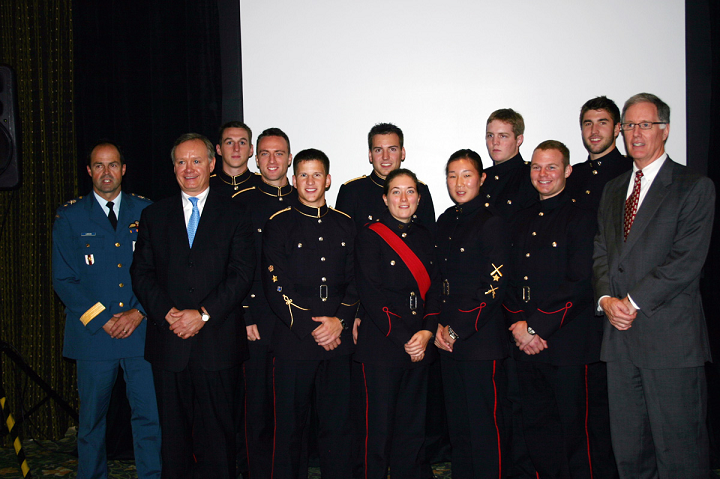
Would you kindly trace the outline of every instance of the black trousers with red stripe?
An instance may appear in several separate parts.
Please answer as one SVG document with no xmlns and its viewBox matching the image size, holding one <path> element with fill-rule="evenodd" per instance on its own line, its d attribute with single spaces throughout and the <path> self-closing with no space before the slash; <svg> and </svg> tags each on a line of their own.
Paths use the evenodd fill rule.
<svg viewBox="0 0 720 479">
<path fill-rule="evenodd" d="M 381 364 L 361 364 L 365 399 L 365 423 L 360 435 L 359 441 L 363 447 L 363 479 L 386 479 L 389 465 L 392 479 L 423 479 L 423 465 L 425 461 L 424 445 L 425 433 L 428 366 L 409 369 Z"/>
<path fill-rule="evenodd" d="M 567 366 L 556 366 L 548 364 L 520 360 L 517 364 L 521 395 L 523 428 L 530 457 L 541 479 L 590 479 L 592 475 L 592 461 L 588 431 L 589 409 L 587 365 Z"/>
<path fill-rule="evenodd" d="M 318 449 L 322 479 L 348 479 L 352 477 L 351 449 L 352 439 L 352 426 L 350 416 L 350 393 L 351 359 L 349 354 L 326 360 L 294 360 L 274 358 L 272 372 L 274 415 L 274 430 L 271 479 L 296 479 L 301 467 L 307 467 L 303 457 L 303 433 L 308 423 L 308 416 L 314 394 L 318 418 Z"/>
<path fill-rule="evenodd" d="M 502 446 L 504 438 L 504 431 L 502 413 L 500 402 L 506 393 L 506 376 L 502 368 L 502 360 L 474 361 L 465 361 L 452 359 L 451 354 L 441 354 L 441 365 L 449 432 L 452 449 L 452 479 L 502 479 L 504 473 L 503 466 Z M 439 413 L 431 410 L 431 414 Z"/>
</svg>

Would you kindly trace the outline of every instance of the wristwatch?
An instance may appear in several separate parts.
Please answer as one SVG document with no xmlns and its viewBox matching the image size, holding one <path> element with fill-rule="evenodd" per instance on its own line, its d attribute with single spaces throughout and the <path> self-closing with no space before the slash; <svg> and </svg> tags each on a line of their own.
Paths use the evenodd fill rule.
<svg viewBox="0 0 720 479">
<path fill-rule="evenodd" d="M 534 329 L 532 329 L 529 325 L 527 328 L 528 333 L 534 336 L 535 335 L 537 334 Z"/>
<path fill-rule="evenodd" d="M 207 322 L 210 318 L 210 316 L 204 308 L 200 308 L 202 309 L 198 311 L 200 312 L 202 321 Z"/>
<path fill-rule="evenodd" d="M 347 328 L 346 324 L 343 318 L 338 317 L 337 319 L 340 321 L 341 325 L 343 330 L 346 330 Z"/>
<path fill-rule="evenodd" d="M 455 341 L 459 339 L 459 337 L 452 328 L 448 326 L 448 334 L 452 340 L 453 339 Z"/>
</svg>

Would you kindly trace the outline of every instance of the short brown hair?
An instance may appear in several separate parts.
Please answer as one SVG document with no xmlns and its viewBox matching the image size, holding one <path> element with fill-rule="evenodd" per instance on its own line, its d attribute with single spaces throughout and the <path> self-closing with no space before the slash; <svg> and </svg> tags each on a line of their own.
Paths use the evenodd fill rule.
<svg viewBox="0 0 720 479">
<path fill-rule="evenodd" d="M 546 151 L 549 150 L 554 150 L 559 151 L 562 155 L 564 168 L 570 165 L 570 153 L 568 148 L 562 142 L 555 140 L 546 140 L 539 144 L 535 149 L 536 150 Z"/>
<path fill-rule="evenodd" d="M 509 108 L 504 109 L 500 109 L 493 112 L 488 118 L 486 125 L 495 120 L 511 124 L 514 135 L 517 137 L 524 134 L 525 125 L 524 120 L 521 114 Z"/>
</svg>

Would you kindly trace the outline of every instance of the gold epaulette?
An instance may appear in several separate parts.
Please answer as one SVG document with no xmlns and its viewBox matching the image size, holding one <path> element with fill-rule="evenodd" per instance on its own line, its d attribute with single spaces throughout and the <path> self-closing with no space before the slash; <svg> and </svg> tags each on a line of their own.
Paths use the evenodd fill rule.
<svg viewBox="0 0 720 479">
<path fill-rule="evenodd" d="M 130 193 L 131 196 L 136 197 L 141 199 L 150 201 L 149 199 L 141 195 L 136 194 L 134 193 Z"/>
<path fill-rule="evenodd" d="M 292 208 L 290 207 L 288 207 L 284 209 L 277 212 L 270 217 L 269 220 L 271 220 L 276 216 L 280 214 L 291 210 Z"/>
<path fill-rule="evenodd" d="M 214 173 L 210 175 L 210 178 L 212 178 L 217 176 L 217 173 Z"/>
<path fill-rule="evenodd" d="M 63 203 L 62 207 L 67 207 L 76 203 L 78 203 L 76 202 L 84 197 L 82 196 L 77 197 L 79 198 L 68 200 L 64 205 Z"/>
<path fill-rule="evenodd" d="M 353 219 L 348 214 L 342 211 L 335 208 L 330 208 L 330 209 L 339 213 L 351 219 Z"/>
<path fill-rule="evenodd" d="M 241 190 L 236 193 L 232 195 L 232 199 L 233 198 L 238 195 L 242 193 L 247 191 L 256 189 L 256 187 L 254 186 L 252 187 L 251 187 Z"/>
<path fill-rule="evenodd" d="M 344 185 L 346 185 L 350 183 L 358 180 L 363 179 L 367 177 L 368 176 L 365 175 L 358 177 L 347 181 L 347 182 L 344 183 Z"/>
</svg>

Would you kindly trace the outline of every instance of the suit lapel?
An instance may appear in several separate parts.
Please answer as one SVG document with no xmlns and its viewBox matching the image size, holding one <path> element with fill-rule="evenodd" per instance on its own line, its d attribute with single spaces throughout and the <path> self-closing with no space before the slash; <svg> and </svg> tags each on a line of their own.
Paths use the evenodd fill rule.
<svg viewBox="0 0 720 479">
<path fill-rule="evenodd" d="M 623 174 L 622 180 L 615 184 L 615 188 L 612 192 L 611 201 L 611 207 L 610 214 L 608 215 L 610 227 L 612 230 L 607 232 L 606 237 L 615 239 L 612 241 L 608 242 L 608 247 L 616 251 L 609 251 L 611 257 L 618 258 L 624 241 L 624 212 L 626 197 L 632 171 L 631 171 Z"/>
<path fill-rule="evenodd" d="M 221 209 L 219 203 L 219 197 L 212 192 L 212 189 L 209 193 L 201 215 L 200 220 L 194 241 L 194 245 L 199 241 L 207 241 L 206 236 L 208 236 L 212 233 L 209 225 L 215 224 L 216 219 L 221 213 Z"/>
<path fill-rule="evenodd" d="M 634 245 L 642 235 L 654 217 L 658 209 L 669 191 L 669 187 L 672 182 L 672 175 L 674 168 L 674 164 L 668 156 L 658 173 L 637 212 L 627 239 L 623 247 L 622 256 L 627 255 Z"/>
<path fill-rule="evenodd" d="M 175 200 L 175 205 L 170 208 L 168 220 L 168 232 L 170 238 L 177 238 L 177 241 L 183 250 L 188 250 L 190 249 L 183 207 L 182 195 L 179 193 Z"/>
</svg>

